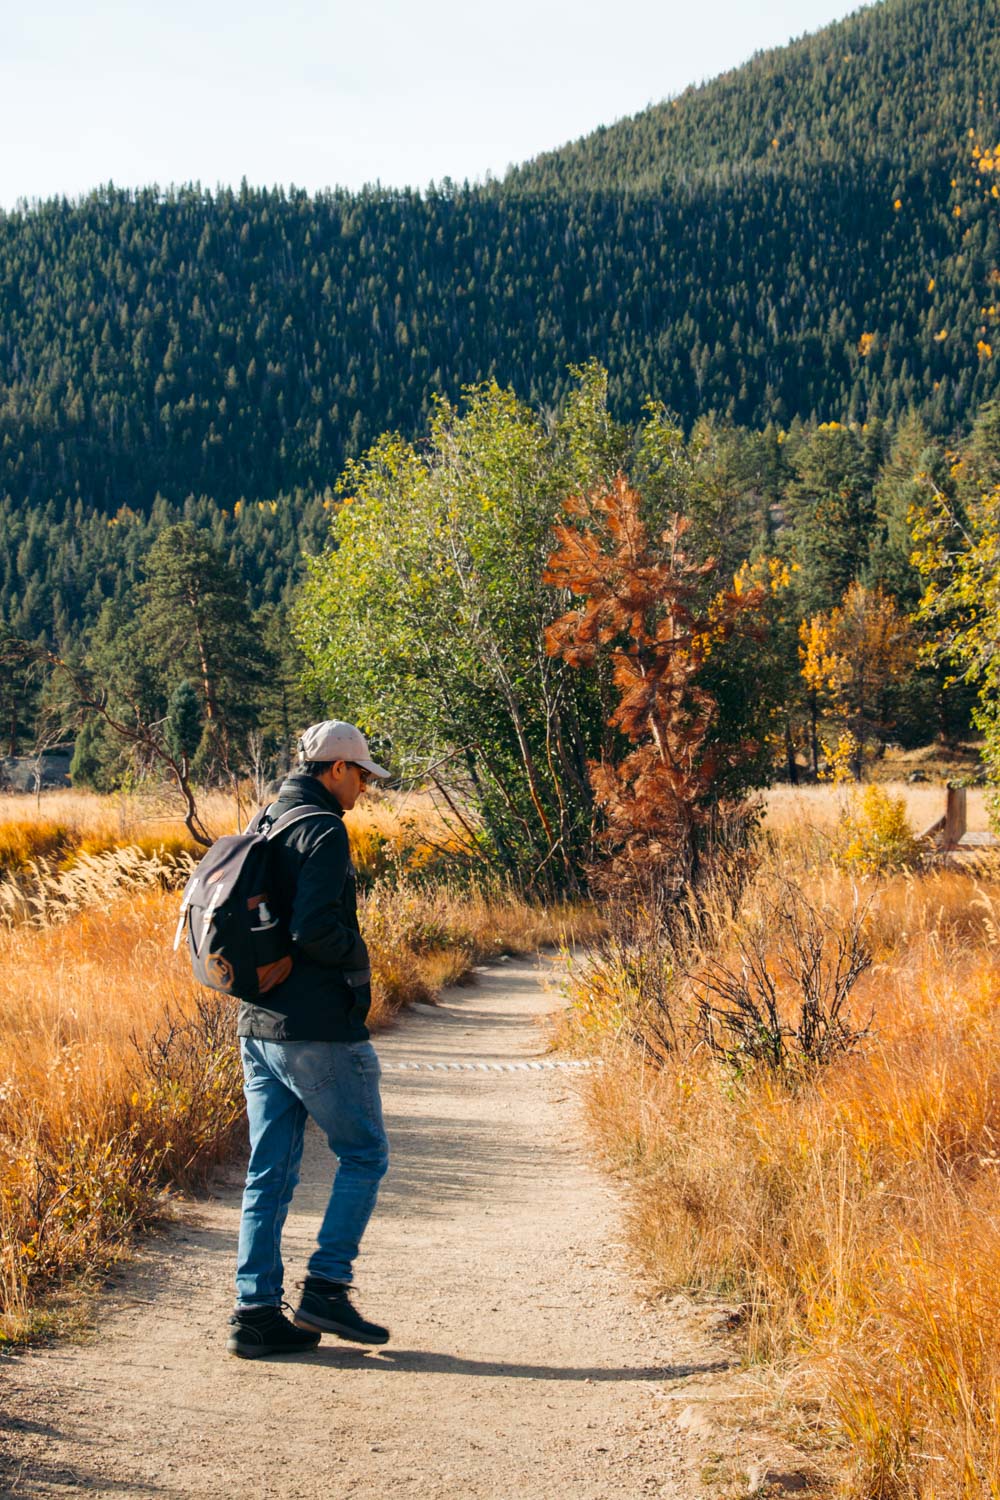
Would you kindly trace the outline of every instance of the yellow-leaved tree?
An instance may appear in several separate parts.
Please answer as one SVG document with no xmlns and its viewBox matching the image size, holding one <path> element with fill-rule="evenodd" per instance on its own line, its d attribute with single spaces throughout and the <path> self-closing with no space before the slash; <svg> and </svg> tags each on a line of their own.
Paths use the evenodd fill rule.
<svg viewBox="0 0 1000 1500">
<path fill-rule="evenodd" d="M 950 495 L 931 483 L 928 501 L 912 510 L 911 521 L 916 547 L 914 559 L 926 582 L 918 614 L 938 631 L 929 650 L 954 664 L 956 678 L 975 685 L 979 694 L 972 720 L 984 735 L 983 755 L 992 786 L 1000 786 L 1000 481 L 991 484 L 963 485 Z M 992 807 L 993 824 L 1000 822 L 1000 800 L 994 792 Z M 999 430 L 1000 411 L 993 412 Z"/>
<path fill-rule="evenodd" d="M 802 676 L 817 699 L 830 731 L 833 748 L 827 747 L 828 761 L 846 763 L 856 780 L 860 780 L 864 762 L 892 728 L 894 702 L 917 658 L 917 643 L 912 626 L 891 597 L 878 587 L 870 588 L 853 581 L 836 608 L 815 614 L 800 626 L 800 656 Z"/>
<path fill-rule="evenodd" d="M 930 475 L 921 475 L 926 497 L 912 506 L 909 519 L 915 546 L 913 560 L 925 582 L 917 618 L 935 632 L 924 654 L 949 661 L 955 669 L 955 678 L 976 687 L 978 698 L 972 720 L 984 735 L 983 755 L 994 792 L 990 804 L 994 827 L 1000 829 L 1000 701 L 1000 405 L 990 402 L 980 413 L 967 446 L 953 460 L 949 474 L 937 484 Z M 1000 200 L 1000 142 L 995 148 L 974 145 L 971 160 L 977 183 L 988 200 Z M 994 302 L 980 310 L 985 320 L 977 348 L 978 358 L 993 357 L 989 326 L 1000 320 L 1000 310 Z M 994 267 L 988 275 L 992 287 L 1000 280 L 1000 267 Z"/>
</svg>

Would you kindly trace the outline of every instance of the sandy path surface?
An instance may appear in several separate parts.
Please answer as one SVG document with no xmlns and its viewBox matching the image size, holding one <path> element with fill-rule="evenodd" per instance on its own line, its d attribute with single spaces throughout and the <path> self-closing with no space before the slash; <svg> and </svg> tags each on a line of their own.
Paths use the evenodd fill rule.
<svg viewBox="0 0 1000 1500">
<path fill-rule="evenodd" d="M 663 1402 L 718 1367 L 719 1351 L 684 1337 L 675 1317 L 641 1306 L 621 1266 L 620 1229 L 613 1189 L 588 1159 L 573 1076 L 562 1071 L 386 1071 L 383 1092 L 393 1160 L 357 1269 L 358 1305 L 391 1327 L 391 1344 L 370 1352 L 327 1338 L 316 1352 L 244 1362 L 224 1354 L 239 1209 L 239 1183 L 235 1180 L 144 1249 L 101 1305 L 98 1332 L 82 1344 L 60 1344 L 0 1362 L 0 1404 L 6 1411 L 0 1494 L 15 1496 L 283 1497 L 401 1496 L 596 1500 L 614 1496 L 693 1497 L 676 1425 L 663 1417 Z M 546 1036 L 538 1021 L 560 1003 L 542 960 L 493 966 L 473 988 L 448 991 L 436 1012 L 414 1015 L 376 1043 L 384 1061 L 519 1061 L 542 1055 Z M 293 1300 L 329 1185 L 331 1158 L 319 1136 L 310 1129 L 300 1184 L 284 1236 L 287 1296 Z"/>
</svg>

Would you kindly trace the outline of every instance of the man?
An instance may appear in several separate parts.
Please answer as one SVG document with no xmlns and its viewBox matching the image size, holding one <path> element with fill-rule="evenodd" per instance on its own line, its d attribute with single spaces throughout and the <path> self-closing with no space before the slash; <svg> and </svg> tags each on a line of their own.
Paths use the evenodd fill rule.
<svg viewBox="0 0 1000 1500">
<path fill-rule="evenodd" d="M 264 830 L 292 809 L 316 808 L 319 815 L 301 819 L 276 835 L 271 847 L 271 912 L 284 924 L 293 941 L 293 966 L 289 977 L 257 1003 L 241 1003 L 239 1021 L 251 1152 L 243 1198 L 236 1281 L 237 1297 L 227 1349 L 247 1358 L 316 1346 L 323 1331 L 368 1345 L 386 1343 L 388 1330 L 363 1318 L 349 1300 L 354 1261 L 389 1160 L 379 1090 L 380 1067 L 365 1024 L 371 998 L 369 957 L 357 920 L 355 877 L 342 815 L 352 809 L 371 779 L 390 775 L 371 760 L 366 739 L 353 725 L 328 720 L 306 729 L 299 743 L 299 765 L 264 816 Z M 283 1278 L 280 1235 L 298 1179 L 307 1115 L 318 1124 L 339 1162 L 293 1323 L 282 1314 Z"/>
</svg>

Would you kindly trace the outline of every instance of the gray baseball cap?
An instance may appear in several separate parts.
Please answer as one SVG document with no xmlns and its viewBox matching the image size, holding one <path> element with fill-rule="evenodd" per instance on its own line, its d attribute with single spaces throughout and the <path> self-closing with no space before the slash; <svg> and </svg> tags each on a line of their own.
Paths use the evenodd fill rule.
<svg viewBox="0 0 1000 1500">
<path fill-rule="evenodd" d="M 371 760 L 367 740 L 355 726 L 343 721 L 331 720 L 311 725 L 303 732 L 298 743 L 298 753 L 300 761 L 333 762 L 340 760 L 349 761 L 361 767 L 377 778 L 388 779 L 392 773 Z"/>
</svg>

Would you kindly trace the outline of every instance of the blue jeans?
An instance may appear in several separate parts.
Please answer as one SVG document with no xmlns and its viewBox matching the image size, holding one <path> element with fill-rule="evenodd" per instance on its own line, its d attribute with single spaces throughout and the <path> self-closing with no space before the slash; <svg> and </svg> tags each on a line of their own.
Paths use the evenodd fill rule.
<svg viewBox="0 0 1000 1500">
<path fill-rule="evenodd" d="M 344 1283 L 352 1282 L 352 1265 L 389 1161 L 379 1090 L 380 1066 L 370 1041 L 350 1043 L 286 1041 L 243 1038 L 241 1044 L 250 1139 L 250 1157 L 242 1204 L 236 1283 L 238 1305 L 280 1305 L 283 1293 L 283 1267 L 280 1248 L 281 1234 L 299 1174 L 307 1115 L 314 1118 L 339 1161 L 332 1190 L 319 1232 L 317 1248 L 308 1262 L 308 1273 Z"/>
</svg>

